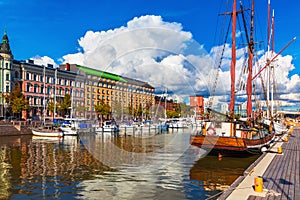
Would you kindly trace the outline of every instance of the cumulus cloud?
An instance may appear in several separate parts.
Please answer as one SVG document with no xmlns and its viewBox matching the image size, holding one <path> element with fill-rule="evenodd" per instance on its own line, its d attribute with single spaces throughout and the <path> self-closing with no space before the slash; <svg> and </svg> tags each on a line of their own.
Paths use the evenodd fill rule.
<svg viewBox="0 0 300 200">
<path fill-rule="evenodd" d="M 157 93 L 163 93 L 167 87 L 170 96 L 181 100 L 188 98 L 191 95 L 198 94 L 208 96 L 213 93 L 219 101 L 228 102 L 229 98 L 230 82 L 230 76 L 231 48 L 230 44 L 212 47 L 208 54 L 203 46 L 194 41 L 191 33 L 183 30 L 182 24 L 174 22 L 166 22 L 159 16 L 148 15 L 146 16 L 136 17 L 131 20 L 124 26 L 110 30 L 104 31 L 87 31 L 85 35 L 78 40 L 79 50 L 76 54 L 69 54 L 62 57 L 62 62 L 74 63 L 101 70 L 144 81 L 148 83 L 156 88 Z M 289 78 L 289 72 L 295 68 L 292 62 L 292 57 L 288 55 L 286 56 L 278 56 L 274 63 L 274 71 L 276 82 L 276 88 L 278 93 L 287 95 L 281 97 L 286 97 L 288 102 L 289 93 L 297 93 L 299 90 L 299 76 L 295 75 Z M 237 49 L 236 75 L 237 85 L 239 85 L 238 81 L 245 81 L 246 75 L 241 74 L 245 61 L 244 56 L 247 51 L 244 47 Z M 258 72 L 259 68 L 264 67 L 266 60 L 266 56 L 262 50 L 256 53 L 261 58 L 255 65 L 254 74 Z M 238 95 L 237 101 L 241 103 L 245 101 L 245 91 L 241 91 Z M 266 80 L 266 71 L 261 74 L 261 78 Z M 261 92 L 261 81 L 257 81 L 257 86 Z M 224 61 L 219 62 L 221 55 Z M 213 86 L 216 80 L 217 78 L 217 84 Z"/>
<path fill-rule="evenodd" d="M 34 63 L 38 65 L 42 65 L 47 66 L 48 64 L 52 64 L 54 68 L 58 67 L 58 66 L 53 59 L 47 56 L 36 56 L 29 59 L 34 60 Z"/>
</svg>

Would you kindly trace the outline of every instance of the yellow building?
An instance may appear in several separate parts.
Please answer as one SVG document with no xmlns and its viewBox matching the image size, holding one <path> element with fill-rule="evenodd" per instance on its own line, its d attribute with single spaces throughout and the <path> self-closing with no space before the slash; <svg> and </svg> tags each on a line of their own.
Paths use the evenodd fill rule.
<svg viewBox="0 0 300 200">
<path fill-rule="evenodd" d="M 60 69 L 64 69 L 68 71 L 76 72 L 79 77 L 85 77 L 85 91 L 84 98 L 86 113 L 86 118 L 97 119 L 98 117 L 94 107 L 95 105 L 99 105 L 102 101 L 108 105 L 112 108 L 112 117 L 120 120 L 128 118 L 135 118 L 140 117 L 138 113 L 139 108 L 143 109 L 142 110 L 143 118 L 146 118 L 150 108 L 155 103 L 154 98 L 154 94 L 155 90 L 152 86 L 145 82 L 125 77 L 111 73 L 82 66 L 75 64 L 66 64 L 60 65 Z"/>
</svg>

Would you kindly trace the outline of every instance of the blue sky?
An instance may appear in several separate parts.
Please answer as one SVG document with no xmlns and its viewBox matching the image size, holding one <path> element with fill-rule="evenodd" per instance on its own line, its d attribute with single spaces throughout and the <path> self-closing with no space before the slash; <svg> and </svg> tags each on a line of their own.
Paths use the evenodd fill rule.
<svg viewBox="0 0 300 200">
<path fill-rule="evenodd" d="M 210 1 L 198 0 L 189 0 L 185 1 L 173 0 L 154 1 L 144 0 L 134 0 L 120 1 L 112 0 L 60 1 L 56 0 L 50 1 L 33 0 L 23 1 L 5 0 L 0 2 L 1 13 L 0 30 L 6 28 L 7 33 L 10 41 L 10 45 L 16 60 L 24 60 L 38 56 L 42 57 L 46 56 L 53 60 L 56 64 L 67 61 L 72 62 L 80 62 L 77 64 L 93 65 L 93 63 L 85 62 L 87 53 L 92 51 L 97 48 L 89 48 L 87 43 L 94 43 L 87 39 L 90 37 L 105 37 L 111 32 L 120 32 L 122 28 L 128 28 L 130 23 L 135 26 L 140 26 L 139 22 L 145 20 L 150 24 L 152 20 L 163 25 L 184 33 L 188 40 L 192 39 L 197 42 L 198 47 L 210 52 L 213 47 L 217 45 L 215 34 L 217 27 L 216 27 L 220 20 L 218 14 L 224 11 L 224 5 L 225 1 L 219 0 Z M 300 15 L 298 8 L 300 3 L 296 0 L 292 0 L 287 3 L 286 2 L 271 0 L 272 7 L 275 11 L 275 52 L 277 52 L 290 40 L 294 37 L 300 35 L 300 31 L 298 27 Z M 283 52 L 282 56 L 290 55 L 292 58 L 291 64 L 295 67 L 289 70 L 287 75 L 292 81 L 292 75 L 300 75 L 300 69 L 299 52 L 300 46 L 297 40 Z M 267 0 L 256 1 L 256 12 L 259 14 L 257 24 L 259 28 L 256 32 L 259 35 L 266 35 L 266 22 Z M 173 64 L 179 62 L 180 58 L 170 57 L 163 62 L 172 61 Z M 145 19 L 141 16 L 158 16 L 162 18 Z M 244 6 L 248 8 L 249 0 L 244 1 Z M 297 83 L 299 78 L 294 76 L 294 83 Z M 121 69 L 112 72 L 124 73 Z M 119 42 L 119 45 L 128 45 L 125 40 L 123 44 Z M 95 58 L 88 54 L 90 60 Z M 173 86 L 174 93 L 178 90 Z M 293 87 L 293 92 L 299 87 Z M 100 34 L 95 36 L 95 32 Z M 167 57 L 165 54 L 162 59 Z M 190 76 L 187 72 L 185 75 Z M 79 56 L 78 52 L 82 52 Z M 197 93 L 201 91 L 197 89 Z"/>
</svg>

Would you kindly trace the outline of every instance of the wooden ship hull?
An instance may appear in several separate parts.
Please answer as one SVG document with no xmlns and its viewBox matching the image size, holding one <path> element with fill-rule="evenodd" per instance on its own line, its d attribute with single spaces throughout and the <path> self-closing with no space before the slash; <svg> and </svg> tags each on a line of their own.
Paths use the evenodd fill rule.
<svg viewBox="0 0 300 200">
<path fill-rule="evenodd" d="M 191 136 L 191 143 L 192 145 L 200 147 L 204 149 L 226 150 L 229 151 L 245 151 L 253 149 L 253 150 L 257 149 L 258 150 L 265 146 L 268 146 L 274 137 L 274 135 L 270 135 L 270 136 L 259 139 L 250 139 L 244 138 L 230 137 L 214 136 L 198 135 L 194 135 L 196 136 Z"/>
</svg>

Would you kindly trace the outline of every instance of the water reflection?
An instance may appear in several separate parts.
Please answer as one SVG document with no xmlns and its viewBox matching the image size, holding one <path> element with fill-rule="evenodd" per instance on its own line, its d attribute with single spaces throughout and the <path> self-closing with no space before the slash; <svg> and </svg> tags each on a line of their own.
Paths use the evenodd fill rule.
<svg viewBox="0 0 300 200">
<path fill-rule="evenodd" d="M 194 180 L 199 180 L 203 189 L 207 191 L 211 191 L 210 195 L 214 195 L 217 193 L 214 191 L 225 191 L 238 177 L 242 175 L 246 168 L 258 158 L 258 155 L 254 155 L 249 157 L 224 157 L 221 159 L 215 156 L 206 156 L 198 160 L 190 170 L 190 178 Z"/>
<path fill-rule="evenodd" d="M 93 134 L 80 136 L 80 138 L 70 136 L 59 139 L 54 139 L 35 137 L 7 137 L 7 140 L 1 140 L 0 159 L 0 199 L 39 199 L 43 198 L 98 199 L 203 199 L 222 190 L 222 186 L 231 184 L 235 175 L 240 175 L 246 167 L 245 160 L 228 160 L 224 158 L 219 162 L 216 157 L 204 157 L 205 151 L 189 145 L 189 133 L 174 132 L 169 134 L 135 137 L 124 137 L 116 138 Z"/>
</svg>

